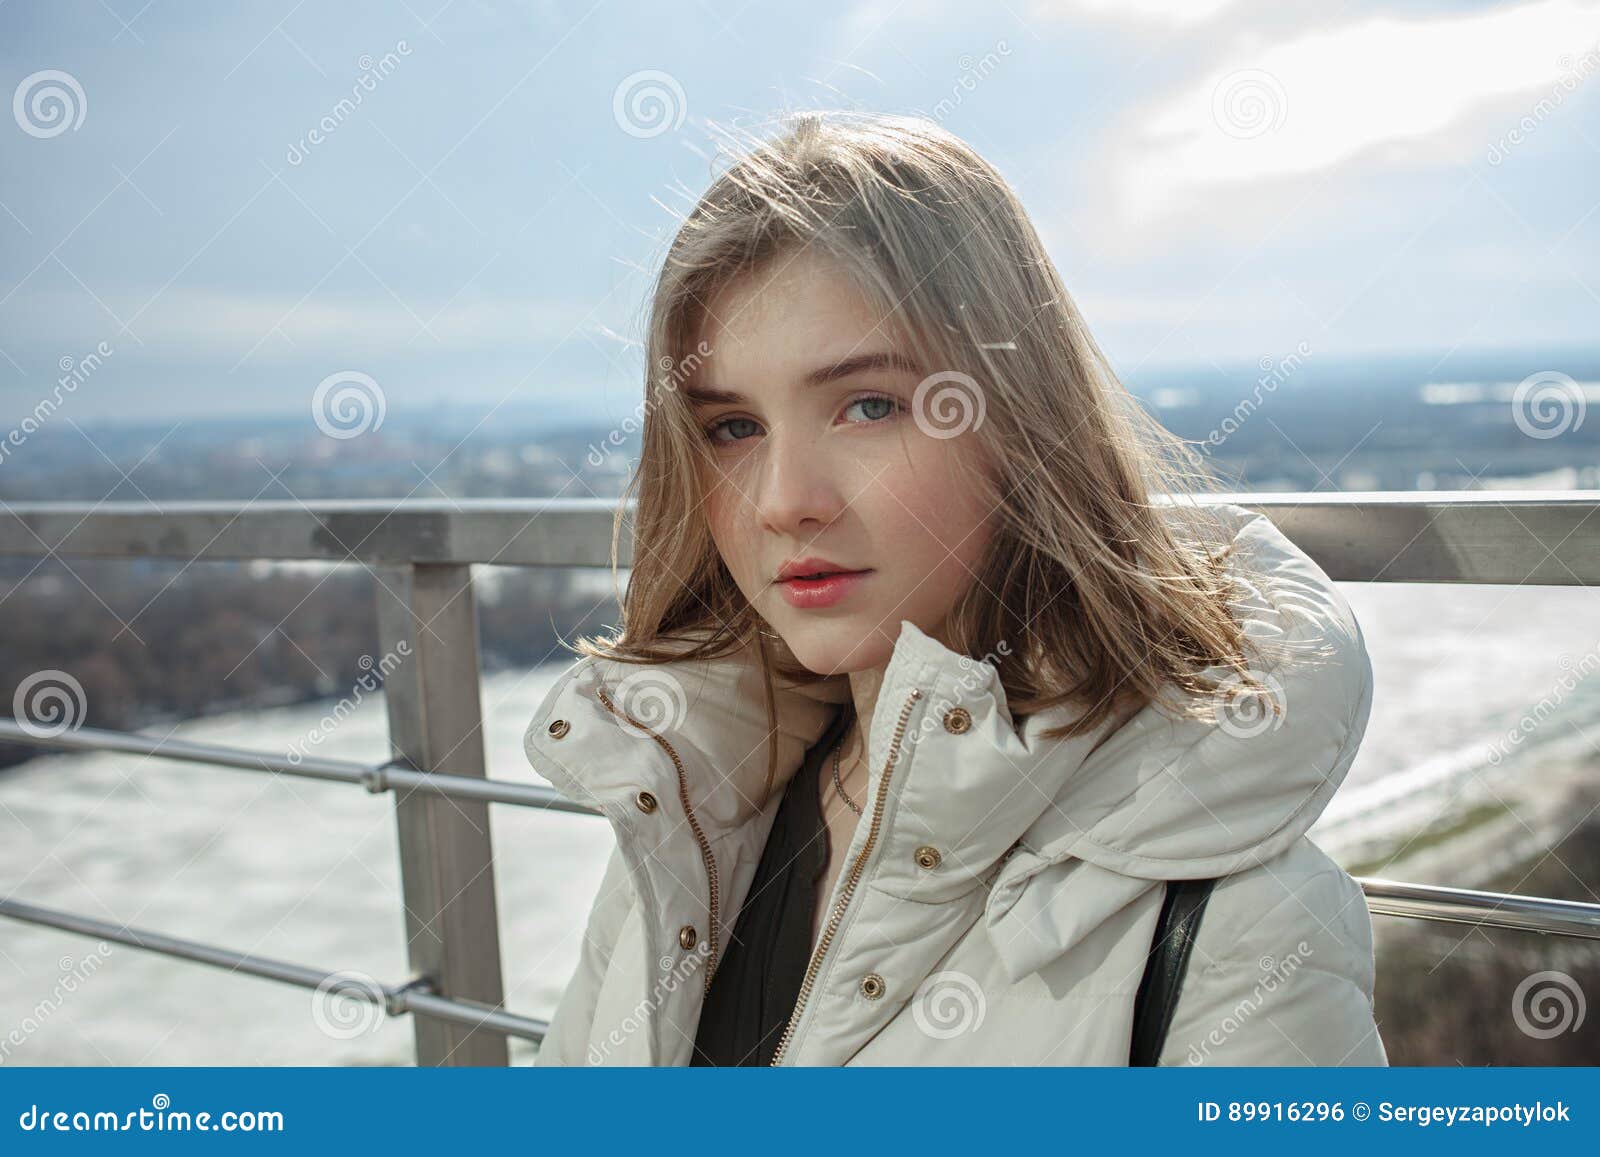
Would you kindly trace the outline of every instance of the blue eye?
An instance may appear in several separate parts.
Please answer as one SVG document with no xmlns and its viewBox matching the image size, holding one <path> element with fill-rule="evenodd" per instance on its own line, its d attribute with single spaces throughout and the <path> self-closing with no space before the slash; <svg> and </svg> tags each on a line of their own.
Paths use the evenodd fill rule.
<svg viewBox="0 0 1600 1157">
<path fill-rule="evenodd" d="M 728 446 L 753 435 L 759 428 L 759 423 L 752 419 L 737 416 L 717 420 L 704 427 L 707 439 L 714 444 Z M 858 398 L 849 403 L 844 412 L 848 413 L 857 407 L 869 407 L 864 420 L 850 422 L 850 424 L 866 424 L 883 421 L 905 408 L 896 397 L 878 394 Z M 742 434 L 731 428 L 741 424 L 752 428 Z M 730 437 L 718 436 L 724 431 L 729 431 Z"/>
<path fill-rule="evenodd" d="M 868 421 L 881 421 L 897 411 L 903 408 L 896 398 L 886 395 L 871 395 L 853 400 L 847 408 L 847 411 L 858 406 L 880 406 L 885 407 L 874 417 L 868 417 Z"/>
<path fill-rule="evenodd" d="M 708 439 L 714 443 L 731 444 L 730 440 L 717 437 L 718 431 L 738 423 L 744 423 L 755 426 L 754 420 L 740 417 L 733 417 L 714 422 L 705 428 Z"/>
</svg>

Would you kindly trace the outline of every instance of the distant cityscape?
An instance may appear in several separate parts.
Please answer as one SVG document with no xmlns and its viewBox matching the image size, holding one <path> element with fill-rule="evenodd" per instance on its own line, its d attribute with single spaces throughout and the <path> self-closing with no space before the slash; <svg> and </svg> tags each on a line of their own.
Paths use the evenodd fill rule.
<svg viewBox="0 0 1600 1157">
<path fill-rule="evenodd" d="M 1149 373 L 1129 383 L 1130 392 L 1171 431 L 1193 442 L 1239 490 L 1590 488 L 1600 485 L 1600 419 L 1584 421 L 1587 404 L 1600 404 L 1600 352 L 1482 357 L 1469 365 L 1454 357 L 1447 375 L 1428 372 L 1436 357 L 1322 364 L 1313 353 L 1293 353 L 1258 366 Z M 308 397 L 303 413 L 254 419 L 194 417 L 144 423 L 98 423 L 74 412 L 70 399 L 0 460 L 0 501 L 132 501 L 351 498 L 614 497 L 620 494 L 637 451 L 637 432 L 621 433 L 619 422 L 551 423 L 537 408 L 510 403 L 498 408 L 442 407 L 410 411 L 390 406 L 381 423 L 353 437 L 332 438 L 313 420 Z"/>
<path fill-rule="evenodd" d="M 1600 355 L 1484 358 L 1467 374 L 1433 375 L 1425 358 L 1329 366 L 1301 351 L 1270 365 L 1147 375 L 1129 386 L 1137 400 L 1210 459 L 1231 490 L 1265 491 L 1600 488 L 1600 420 L 1584 420 L 1588 403 L 1600 403 Z M 89 725 L 129 728 L 230 710 L 314 700 L 349 688 L 377 647 L 372 578 L 359 567 L 100 560 L 0 557 L 0 695 L 6 703 L 27 677 L 46 668 L 66 670 L 85 688 Z M 0 506 L 39 501 L 108 501 L 535 498 L 618 498 L 637 456 L 637 435 L 604 423 L 551 425 L 536 410 L 509 405 L 483 414 L 466 405 L 415 412 L 390 407 L 382 422 L 354 437 L 332 437 L 310 413 L 255 420 L 195 418 L 165 423 L 91 424 L 63 405 L 0 458 Z M 494 579 L 478 584 L 481 651 L 485 670 L 534 666 L 566 657 L 565 640 L 612 625 L 617 611 L 612 575 L 595 569 L 482 568 Z M 0 766 L 23 759 L 32 751 L 0 745 Z"/>
</svg>

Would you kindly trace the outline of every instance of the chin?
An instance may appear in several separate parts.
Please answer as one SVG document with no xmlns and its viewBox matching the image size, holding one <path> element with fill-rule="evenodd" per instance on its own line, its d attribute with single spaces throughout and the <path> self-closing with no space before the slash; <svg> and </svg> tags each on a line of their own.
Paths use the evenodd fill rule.
<svg viewBox="0 0 1600 1157">
<path fill-rule="evenodd" d="M 893 650 L 893 643 L 873 638 L 863 640 L 868 628 L 858 628 L 844 621 L 834 623 L 804 626 L 783 635 L 786 644 L 797 660 L 809 670 L 820 675 L 844 674 L 885 664 Z"/>
</svg>

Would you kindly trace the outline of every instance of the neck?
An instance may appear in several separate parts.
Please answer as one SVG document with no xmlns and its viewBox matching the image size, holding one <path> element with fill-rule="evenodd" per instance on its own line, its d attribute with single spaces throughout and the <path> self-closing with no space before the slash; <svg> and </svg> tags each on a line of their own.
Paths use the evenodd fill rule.
<svg viewBox="0 0 1600 1157">
<path fill-rule="evenodd" d="M 866 738 L 871 734 L 872 720 L 884 674 L 884 667 L 874 667 L 850 673 L 849 678 L 854 710 L 854 720 L 850 728 L 859 739 L 863 757 L 865 753 Z"/>
</svg>

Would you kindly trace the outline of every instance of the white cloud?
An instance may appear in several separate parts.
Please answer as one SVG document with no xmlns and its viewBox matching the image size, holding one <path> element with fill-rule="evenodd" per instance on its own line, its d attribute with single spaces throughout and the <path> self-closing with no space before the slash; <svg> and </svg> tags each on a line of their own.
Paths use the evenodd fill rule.
<svg viewBox="0 0 1600 1157">
<path fill-rule="evenodd" d="M 1237 0 L 1034 0 L 1027 11 L 1030 19 L 1062 19 L 1082 17 L 1185 27 L 1206 23 L 1235 4 Z"/>
<path fill-rule="evenodd" d="M 382 290 L 356 297 L 321 293 L 301 302 L 300 294 L 227 288 L 209 289 L 173 286 L 150 301 L 148 295 L 101 293 L 102 306 L 85 293 L 69 289 L 39 291 L 13 301 L 8 322 L 38 338 L 52 340 L 69 352 L 104 338 L 121 349 L 137 345 L 132 337 L 118 334 L 119 325 L 108 310 L 126 322 L 147 348 L 183 359 L 221 359 L 226 365 L 259 363 L 315 355 L 368 351 L 423 355 L 443 349 L 490 354 L 538 349 L 595 331 L 601 319 L 585 319 L 588 311 L 578 302 L 520 298 L 419 296 L 399 301 Z"/>
<path fill-rule="evenodd" d="M 1112 149 L 1110 177 L 1125 222 L 1147 222 L 1192 209 L 1195 196 L 1303 175 L 1345 165 L 1379 147 L 1401 145 L 1417 159 L 1482 157 L 1523 105 L 1587 82 L 1600 65 L 1600 2 L 1545 0 L 1541 3 L 1426 19 L 1378 18 L 1302 34 L 1220 62 L 1181 91 L 1136 110 Z M 1392 147 L 1384 156 L 1394 159 L 1402 152 Z"/>
</svg>

